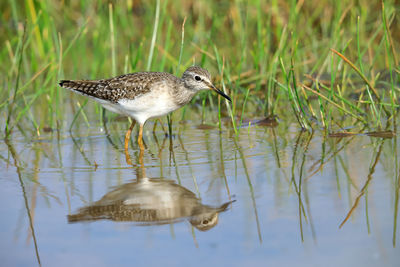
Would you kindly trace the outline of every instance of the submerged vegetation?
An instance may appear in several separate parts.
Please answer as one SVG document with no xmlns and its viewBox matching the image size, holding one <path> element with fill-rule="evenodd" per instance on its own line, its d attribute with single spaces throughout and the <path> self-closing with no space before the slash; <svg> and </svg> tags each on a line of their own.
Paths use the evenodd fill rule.
<svg viewBox="0 0 400 267">
<path fill-rule="evenodd" d="M 344 132 L 351 128 L 351 132 L 395 130 L 395 121 L 399 105 L 398 101 L 400 73 L 398 49 L 400 44 L 400 24 L 398 20 L 399 5 L 394 1 L 280 1 L 212 1 L 208 2 L 188 1 L 33 1 L 10 1 L 1 2 L 0 29 L 1 86 L 0 105 L 2 123 L 6 136 L 16 128 L 39 135 L 46 129 L 70 128 L 77 119 L 89 124 L 102 122 L 101 107 L 57 87 L 57 81 L 63 78 L 78 79 L 104 78 L 119 74 L 138 71 L 165 71 L 180 75 L 188 65 L 198 64 L 210 70 L 217 85 L 232 97 L 232 105 L 205 92 L 193 99 L 198 105 L 183 108 L 172 115 L 182 119 L 193 119 L 197 116 L 202 123 L 221 125 L 221 117 L 230 117 L 233 131 L 237 134 L 246 118 L 279 118 L 280 122 L 296 120 L 302 129 L 321 129 L 329 133 Z M 64 116 L 70 109 L 75 114 L 69 122 Z M 88 119 L 88 113 L 96 114 L 92 120 Z M 200 116 L 189 111 L 194 109 Z M 106 114 L 110 118 L 116 115 Z"/>
</svg>

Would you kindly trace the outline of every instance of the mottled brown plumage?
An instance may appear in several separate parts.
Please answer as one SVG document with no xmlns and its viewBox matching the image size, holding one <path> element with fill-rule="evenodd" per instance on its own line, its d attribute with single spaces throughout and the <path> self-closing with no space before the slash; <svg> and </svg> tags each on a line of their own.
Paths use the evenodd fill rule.
<svg viewBox="0 0 400 267">
<path fill-rule="evenodd" d="M 60 81 L 59 85 L 64 88 L 71 89 L 81 94 L 116 103 L 121 99 L 127 99 L 132 100 L 136 97 L 150 92 L 152 85 L 158 82 L 169 81 L 173 83 L 180 84 L 180 80 L 171 74 L 163 72 L 139 72 L 135 73 L 121 75 L 110 79 L 92 80 L 64 80 Z"/>
<path fill-rule="evenodd" d="M 163 179 L 148 178 L 144 177 L 133 182 L 122 185 L 109 192 L 99 200 L 86 207 L 80 208 L 78 212 L 67 216 L 69 223 L 103 220 L 122 221 L 129 221 L 145 225 L 160 225 L 168 223 L 173 223 L 188 220 L 193 226 L 202 231 L 208 230 L 215 226 L 218 222 L 218 214 L 227 210 L 232 201 L 228 202 L 216 207 L 202 204 L 201 201 L 193 192 L 171 180 Z"/>
<path fill-rule="evenodd" d="M 79 213 L 71 215 L 68 215 L 68 220 L 70 223 L 84 221 L 92 221 L 104 219 L 106 220 L 121 221 L 129 221 L 147 223 L 145 222 L 153 223 L 158 220 L 157 214 L 157 210 L 153 209 L 143 209 L 139 206 L 130 205 L 132 206 L 124 205 L 123 201 L 118 201 L 112 204 L 106 205 L 96 205 L 90 206 L 80 209 Z"/>
</svg>

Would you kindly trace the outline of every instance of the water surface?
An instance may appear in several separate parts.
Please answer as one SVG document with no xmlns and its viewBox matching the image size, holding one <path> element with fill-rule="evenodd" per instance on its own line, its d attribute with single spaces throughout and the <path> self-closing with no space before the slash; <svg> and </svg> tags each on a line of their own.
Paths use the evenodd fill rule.
<svg viewBox="0 0 400 267">
<path fill-rule="evenodd" d="M 294 123 L 271 128 L 255 125 L 242 128 L 238 137 L 227 127 L 200 127 L 193 121 L 174 124 L 174 138 L 166 137 L 160 127 L 152 135 L 153 121 L 146 124 L 145 141 L 147 146 L 141 158 L 136 142 L 131 142 L 130 155 L 133 166 L 126 163 L 123 147 L 124 132 L 128 122 L 108 122 L 106 130 L 100 123 L 88 127 L 82 123 L 69 132 L 67 127 L 59 131 L 43 132 L 40 137 L 30 138 L 16 131 L 10 140 L 0 144 L 0 193 L 1 229 L 0 256 L 3 266 L 36 266 L 39 260 L 43 266 L 141 266 L 178 265 L 201 266 L 221 264 L 232 266 L 254 265 L 287 266 L 292 263 L 301 266 L 375 266 L 380 265 L 395 266 L 399 259 L 397 221 L 399 182 L 398 136 L 387 139 L 364 136 L 355 136 L 344 138 L 329 138 L 318 132 L 301 132 Z M 76 221 L 71 217 L 82 211 L 87 212 Z M 207 227 L 198 226 L 206 218 Z M 349 212 L 350 216 L 339 229 Z"/>
</svg>

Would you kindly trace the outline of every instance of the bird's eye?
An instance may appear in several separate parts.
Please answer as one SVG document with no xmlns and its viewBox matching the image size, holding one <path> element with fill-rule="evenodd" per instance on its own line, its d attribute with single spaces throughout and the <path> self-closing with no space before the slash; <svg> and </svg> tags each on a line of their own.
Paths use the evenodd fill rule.
<svg viewBox="0 0 400 267">
<path fill-rule="evenodd" d="M 202 80 L 201 79 L 201 77 L 199 76 L 195 76 L 195 80 L 198 81 Z"/>
</svg>

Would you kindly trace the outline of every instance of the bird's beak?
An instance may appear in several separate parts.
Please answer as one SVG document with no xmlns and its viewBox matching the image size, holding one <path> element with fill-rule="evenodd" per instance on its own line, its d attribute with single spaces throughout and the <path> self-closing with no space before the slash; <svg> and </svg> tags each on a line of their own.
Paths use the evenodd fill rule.
<svg viewBox="0 0 400 267">
<path fill-rule="evenodd" d="M 225 98 L 231 102 L 231 98 L 228 96 L 222 91 L 218 89 L 213 85 L 211 83 L 210 88 L 212 90 L 213 90 Z"/>
</svg>

